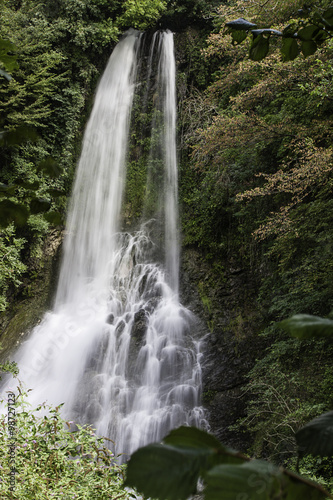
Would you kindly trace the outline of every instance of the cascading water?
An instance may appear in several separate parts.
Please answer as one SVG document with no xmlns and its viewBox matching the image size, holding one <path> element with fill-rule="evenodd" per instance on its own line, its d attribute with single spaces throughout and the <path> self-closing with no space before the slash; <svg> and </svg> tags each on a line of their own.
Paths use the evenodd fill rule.
<svg viewBox="0 0 333 500">
<path fill-rule="evenodd" d="M 159 63 L 159 74 L 161 79 L 162 93 L 163 98 L 164 134 L 163 149 L 165 165 L 165 242 L 166 270 L 169 276 L 171 285 L 174 291 L 178 292 L 179 266 L 178 216 L 178 179 L 176 149 L 176 113 L 175 62 L 173 52 L 173 39 L 170 33 L 163 33 L 160 62 Z"/>
<path fill-rule="evenodd" d="M 86 129 L 72 197 L 64 247 L 64 254 L 54 310 L 48 313 L 15 355 L 20 369 L 20 377 L 32 391 L 30 398 L 33 405 L 45 400 L 53 404 L 65 403 L 63 408 L 66 416 L 78 422 L 91 424 L 98 433 L 115 440 L 117 453 L 129 454 L 141 445 L 160 440 L 171 429 L 183 424 L 199 426 L 205 425 L 204 411 L 200 405 L 201 376 L 198 344 L 189 335 L 195 319 L 191 313 L 179 304 L 178 291 L 179 257 L 177 182 L 175 68 L 172 33 L 166 32 L 155 34 L 152 50 L 157 47 L 159 58 L 157 74 L 163 120 L 161 131 L 161 152 L 164 168 L 163 203 L 165 255 L 162 262 L 156 262 L 156 244 L 152 239 L 154 220 L 144 222 L 138 231 L 131 234 L 119 230 L 122 198 L 125 181 L 130 117 L 135 85 L 137 58 L 141 36 L 132 30 L 115 48 L 99 85 L 92 113 Z"/>
</svg>

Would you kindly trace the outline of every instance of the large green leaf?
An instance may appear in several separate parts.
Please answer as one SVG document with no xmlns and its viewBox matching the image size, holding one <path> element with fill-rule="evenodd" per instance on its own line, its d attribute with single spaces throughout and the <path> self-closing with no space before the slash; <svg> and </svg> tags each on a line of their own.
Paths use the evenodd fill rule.
<svg viewBox="0 0 333 500">
<path fill-rule="evenodd" d="M 333 7 L 329 7 L 323 14 L 322 16 L 323 20 L 324 21 L 326 26 L 332 29 L 333 29 Z"/>
<path fill-rule="evenodd" d="M 133 487 L 148 498 L 175 500 L 184 500 L 196 492 L 197 484 L 201 466 L 200 456 L 196 450 L 183 448 L 179 449 L 171 446 L 160 444 L 152 444 L 139 449 L 133 453 L 127 467 L 127 473 L 125 482 L 125 486 Z"/>
<path fill-rule="evenodd" d="M 13 43 L 8 40 L 0 39 L 0 60 L 3 64 L 4 65 L 6 70 L 8 71 L 12 71 L 14 69 L 18 67 L 16 59 L 17 59 L 17 57 L 16 53 L 17 49 L 16 47 Z"/>
<path fill-rule="evenodd" d="M 0 201 L 0 226 L 5 227 L 12 222 L 19 226 L 24 225 L 28 219 L 29 213 L 27 209 L 24 205 L 14 202 L 8 199 Z"/>
<path fill-rule="evenodd" d="M 302 457 L 308 454 L 324 456 L 333 456 L 333 411 L 330 411 L 316 418 L 297 431 L 296 436 L 296 440 L 298 447 L 299 456 Z"/>
<path fill-rule="evenodd" d="M 249 54 L 251 59 L 255 61 L 259 61 L 265 58 L 269 50 L 269 37 L 265 37 L 261 34 L 259 35 L 254 37 L 250 48 L 250 52 Z"/>
<path fill-rule="evenodd" d="M 193 427 L 186 426 L 182 426 L 178 428 L 171 431 L 163 440 L 164 443 L 170 445 L 184 447 L 202 448 L 212 450 L 228 450 L 224 447 L 223 447 L 219 440 L 212 435 L 200 429 Z M 229 449 L 232 453 L 234 450 Z"/>
<path fill-rule="evenodd" d="M 245 457 L 230 448 L 225 447 L 213 436 L 202 430 L 192 427 L 183 426 L 170 432 L 163 440 L 164 444 L 153 444 L 140 449 L 133 454 L 128 464 L 126 485 L 137 488 L 140 493 L 153 498 L 176 500 L 186 498 L 196 490 L 199 475 L 203 475 L 216 464 L 226 463 L 239 464 L 244 462 Z"/>
<path fill-rule="evenodd" d="M 311 41 L 303 41 L 301 44 L 301 50 L 304 56 L 307 57 L 315 53 L 317 49 L 317 45 L 315 42 Z"/>
<path fill-rule="evenodd" d="M 231 30 L 231 33 L 232 39 L 235 44 L 239 44 L 243 41 L 244 41 L 247 36 L 247 32 L 246 31 L 238 30 Z"/>
<path fill-rule="evenodd" d="M 35 142 L 37 140 L 38 136 L 35 130 L 31 127 L 26 126 L 17 127 L 15 130 L 0 130 L 0 146 L 13 146 L 29 141 Z"/>
<path fill-rule="evenodd" d="M 257 460 L 244 463 L 241 465 L 219 465 L 210 470 L 204 477 L 206 485 L 205 492 L 205 500 L 234 500 L 237 498 L 246 498 L 246 500 L 265 500 L 271 498 L 279 498 L 274 496 L 277 493 L 281 479 L 281 474 L 278 468 L 275 467 L 267 462 Z"/>
<path fill-rule="evenodd" d="M 298 37 L 303 41 L 311 41 L 319 31 L 321 29 L 317 27 L 319 26 L 311 25 L 310 25 L 303 28 L 298 31 Z"/>
<path fill-rule="evenodd" d="M 62 216 L 59 212 L 51 211 L 52 212 L 47 212 L 43 214 L 43 217 L 51 224 L 56 226 L 61 225 L 64 223 L 63 217 Z"/>
<path fill-rule="evenodd" d="M 179 448 L 193 449 L 201 458 L 201 466 L 204 468 L 208 468 L 221 463 L 243 463 L 246 458 L 238 452 L 221 444 L 214 436 L 204 431 L 194 427 L 182 426 L 170 432 L 168 436 L 165 437 L 163 441 L 165 444 Z"/>
<path fill-rule="evenodd" d="M 205 500 L 233 500 L 237 499 L 252 500 L 321 500 L 329 495 L 320 487 L 304 480 L 295 474 L 290 474 L 282 469 L 276 467 L 268 462 L 257 460 L 253 460 L 239 465 L 219 465 L 210 470 L 205 477 L 206 486 L 205 491 Z"/>
<path fill-rule="evenodd" d="M 250 460 L 231 449 L 225 447 L 213 436 L 201 430 L 190 427 L 181 427 L 172 431 L 164 440 L 165 444 L 154 444 L 146 446 L 136 451 L 132 456 L 128 464 L 125 486 L 136 488 L 138 492 L 147 497 L 162 500 L 184 500 L 196 491 L 197 483 L 200 476 L 204 481 L 205 487 L 204 493 L 206 500 L 233 500 L 237 499 L 256 500 L 304 500 L 319 500 L 330 496 L 321 487 L 293 473 L 262 460 Z M 211 457 L 216 457 L 217 462 Z"/>
<path fill-rule="evenodd" d="M 327 318 L 323 318 L 316 316 L 304 314 L 297 314 L 277 324 L 287 331 L 291 335 L 297 338 L 302 339 L 309 339 L 315 337 L 328 337 L 333 336 L 333 320 Z"/>
<path fill-rule="evenodd" d="M 282 43 L 281 49 L 282 57 L 284 61 L 290 61 L 295 59 L 299 53 L 299 49 L 297 41 L 295 38 L 283 38 Z"/>
<path fill-rule="evenodd" d="M 35 198 L 31 200 L 30 205 L 30 212 L 33 214 L 35 214 L 48 211 L 51 205 L 51 204 L 48 200 L 37 198 Z"/>
<path fill-rule="evenodd" d="M 41 161 L 37 166 L 37 170 L 43 172 L 43 174 L 49 176 L 50 178 L 54 178 L 58 177 L 61 173 L 61 169 L 58 163 L 51 157 L 47 157 L 47 158 Z"/>
</svg>

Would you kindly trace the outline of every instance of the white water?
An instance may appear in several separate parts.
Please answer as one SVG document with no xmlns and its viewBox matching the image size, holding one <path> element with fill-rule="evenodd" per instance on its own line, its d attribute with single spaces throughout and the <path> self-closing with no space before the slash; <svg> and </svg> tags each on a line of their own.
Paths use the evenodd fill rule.
<svg viewBox="0 0 333 500">
<path fill-rule="evenodd" d="M 114 50 L 98 88 L 94 106 L 85 134 L 73 192 L 65 239 L 64 254 L 54 310 L 46 315 L 15 355 L 20 369 L 20 377 L 32 391 L 29 396 L 34 405 L 46 400 L 53 404 L 64 403 L 65 416 L 78 422 L 92 424 L 99 434 L 115 440 L 117 453 L 129 454 L 141 445 L 160 440 L 169 430 L 182 424 L 202 426 L 205 422 L 203 409 L 200 405 L 201 378 L 199 346 L 189 335 L 196 319 L 178 302 L 179 257 L 176 138 L 176 100 L 173 38 L 170 32 L 160 33 L 158 74 L 163 102 L 163 159 L 165 167 L 164 209 L 165 231 L 165 263 L 152 261 L 155 245 L 149 235 L 155 221 L 145 222 L 139 230 L 132 234 L 119 232 L 121 204 L 126 174 L 126 157 L 131 109 L 135 85 L 137 49 L 141 38 L 133 31 L 121 41 Z"/>
<path fill-rule="evenodd" d="M 89 281 L 98 293 L 107 292 L 110 278 L 114 273 L 112 255 L 115 250 L 115 234 L 118 228 L 122 197 L 126 173 L 125 168 L 125 161 L 127 149 L 129 122 L 134 90 L 136 62 L 136 47 L 140 41 L 134 32 L 116 46 L 100 82 L 93 109 L 86 129 L 72 197 L 67 226 L 67 236 L 65 240 L 64 256 L 56 299 L 56 308 L 65 303 L 82 303 L 83 296 L 87 294 L 86 285 Z"/>
<path fill-rule="evenodd" d="M 161 82 L 163 99 L 164 121 L 164 147 L 163 149 L 165 165 L 165 240 L 166 270 L 169 276 L 171 285 L 174 291 L 178 292 L 179 268 L 179 250 L 178 227 L 178 177 L 176 147 L 176 88 L 175 84 L 176 73 L 173 44 L 173 38 L 171 33 L 163 33 L 163 38 L 161 38 L 161 55 L 159 65 L 159 75 Z"/>
</svg>

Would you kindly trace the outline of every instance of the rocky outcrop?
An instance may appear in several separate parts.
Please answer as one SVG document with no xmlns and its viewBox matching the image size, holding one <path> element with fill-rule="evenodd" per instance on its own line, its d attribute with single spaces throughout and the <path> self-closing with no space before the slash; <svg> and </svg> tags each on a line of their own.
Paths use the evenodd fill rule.
<svg viewBox="0 0 333 500">
<path fill-rule="evenodd" d="M 264 341 L 255 333 L 260 330 L 261 316 L 256 300 L 258 286 L 255 277 L 229 261 L 216 267 L 208 263 L 196 248 L 184 249 L 182 263 L 181 290 L 182 302 L 194 313 L 205 321 L 207 334 L 202 345 L 203 359 L 203 403 L 207 410 L 211 430 L 222 442 L 245 452 L 250 443 L 250 437 L 230 430 L 230 426 L 245 415 L 246 402 L 250 396 L 247 391 L 247 374 L 254 365 L 256 359 L 260 357 L 266 348 Z"/>
<path fill-rule="evenodd" d="M 0 319 L 0 341 L 1 345 L 0 360 L 5 360 L 21 341 L 25 339 L 31 329 L 38 324 L 46 310 L 51 307 L 53 296 L 55 292 L 60 258 L 60 249 L 63 237 L 62 231 L 55 229 L 49 233 L 41 247 L 38 258 L 31 259 L 28 263 L 28 271 L 18 292 L 12 299 L 12 306 L 6 312 L 1 314 Z"/>
<path fill-rule="evenodd" d="M 136 312 L 134 316 L 134 320 L 131 333 L 131 336 L 135 338 L 138 343 L 141 344 L 143 340 L 147 330 L 148 322 L 148 320 L 145 309 L 140 309 L 140 310 Z"/>
</svg>

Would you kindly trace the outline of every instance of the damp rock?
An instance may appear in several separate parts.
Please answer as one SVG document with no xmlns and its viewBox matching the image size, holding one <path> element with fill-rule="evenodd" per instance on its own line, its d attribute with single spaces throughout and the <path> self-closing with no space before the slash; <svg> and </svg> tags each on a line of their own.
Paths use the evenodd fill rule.
<svg viewBox="0 0 333 500">
<path fill-rule="evenodd" d="M 157 307 L 159 302 L 160 301 L 158 297 L 153 297 L 155 298 L 151 298 L 147 303 L 145 307 L 146 311 L 151 314 Z"/>
<path fill-rule="evenodd" d="M 134 318 L 133 324 L 131 332 L 132 336 L 136 338 L 138 340 L 142 340 L 142 339 L 146 333 L 148 324 L 148 320 L 145 309 L 141 309 L 135 313 Z"/>
<path fill-rule="evenodd" d="M 139 291 L 140 295 L 143 295 L 144 291 L 145 292 L 147 281 L 147 275 L 144 275 L 141 280 L 139 287 Z"/>
<path fill-rule="evenodd" d="M 85 415 L 85 418 L 87 422 L 93 422 L 97 420 L 100 416 L 102 411 L 102 407 L 96 401 L 92 401 L 87 407 Z"/>
<path fill-rule="evenodd" d="M 123 320 L 121 320 L 117 323 L 115 331 L 117 335 L 118 334 L 121 334 L 123 331 L 126 325 L 125 321 Z"/>
<path fill-rule="evenodd" d="M 114 315 L 115 314 L 111 313 L 107 316 L 106 321 L 106 323 L 110 325 L 113 325 L 114 319 Z"/>
</svg>

